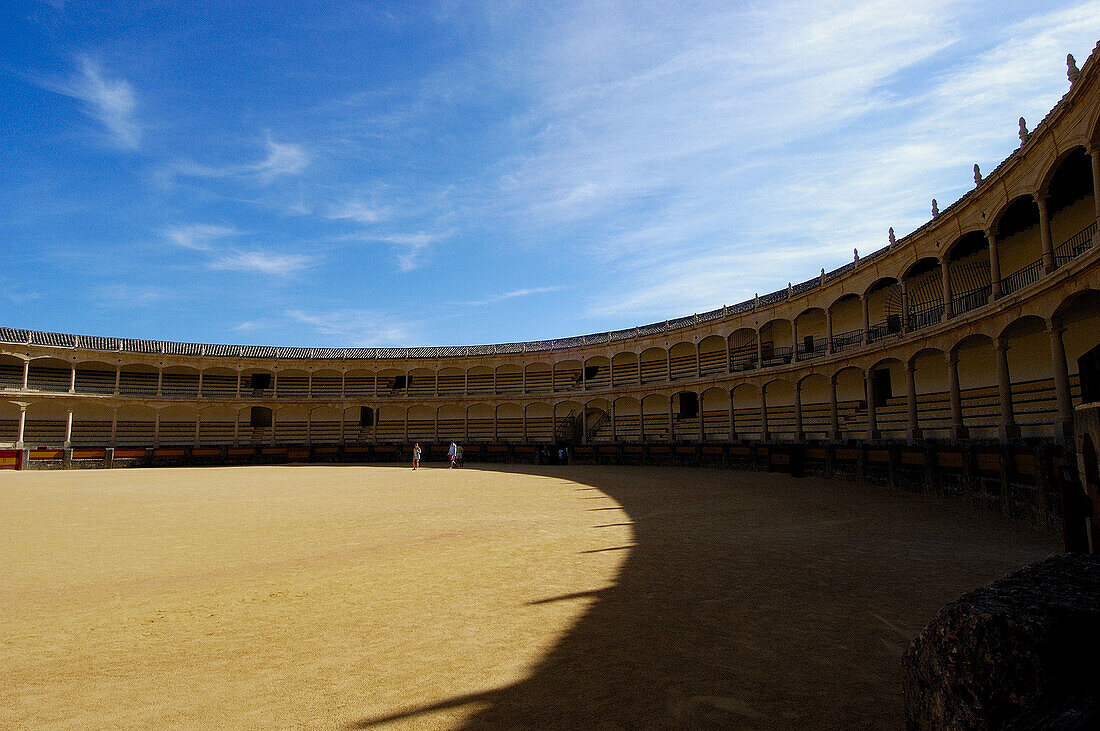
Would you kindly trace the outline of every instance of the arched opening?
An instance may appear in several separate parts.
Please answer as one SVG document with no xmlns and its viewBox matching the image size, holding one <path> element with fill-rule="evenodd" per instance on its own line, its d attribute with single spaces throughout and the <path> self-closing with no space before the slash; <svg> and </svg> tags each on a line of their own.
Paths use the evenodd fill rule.
<svg viewBox="0 0 1100 731">
<path fill-rule="evenodd" d="M 237 393 L 237 372 L 233 369 L 225 367 L 213 367 L 202 370 L 202 383 L 201 396 L 205 398 L 234 398 Z"/>
<path fill-rule="evenodd" d="M 784 380 L 774 380 L 765 385 L 765 393 L 767 408 L 767 435 L 770 440 L 793 440 L 795 436 L 795 411 L 794 404 L 795 394 L 794 386 L 791 382 Z"/>
<path fill-rule="evenodd" d="M 600 389 L 609 387 L 611 383 L 610 359 L 604 356 L 594 356 L 584 361 L 583 382 L 586 390 Z"/>
<path fill-rule="evenodd" d="M 105 394 L 113 394 L 115 389 L 116 369 L 114 365 L 104 362 L 88 361 L 76 364 L 75 392 L 80 393 Z"/>
<path fill-rule="evenodd" d="M 731 372 L 738 372 L 757 368 L 759 363 L 758 340 L 757 332 L 750 328 L 740 328 L 728 336 L 729 358 L 729 367 Z"/>
<path fill-rule="evenodd" d="M 957 366 L 964 425 L 971 437 L 993 438 L 997 436 L 997 429 L 1000 419 L 1000 409 L 997 382 L 997 364 L 992 341 L 987 335 L 975 334 L 962 339 L 953 349 L 958 359 Z"/>
<path fill-rule="evenodd" d="M 21 390 L 23 383 L 23 372 L 24 360 L 5 354 L 0 354 L 0 389 Z"/>
<path fill-rule="evenodd" d="M 526 425 L 526 441 L 541 444 L 548 444 L 554 442 L 554 427 L 553 410 L 548 403 L 537 402 L 525 405 L 524 410 Z"/>
<path fill-rule="evenodd" d="M 305 370 L 289 368 L 285 370 L 279 370 L 275 382 L 275 396 L 280 399 L 295 400 L 307 399 L 309 391 L 309 373 Z"/>
<path fill-rule="evenodd" d="M 179 405 L 165 408 L 160 411 L 159 444 L 169 446 L 184 446 L 194 444 L 197 432 L 197 409 L 191 405 Z"/>
<path fill-rule="evenodd" d="M 652 347 L 643 351 L 639 357 L 641 373 L 641 382 L 644 384 L 665 382 L 669 381 L 668 360 L 667 352 L 663 348 Z"/>
<path fill-rule="evenodd" d="M 948 369 L 945 352 L 930 348 L 919 351 L 911 360 L 914 371 L 914 382 L 917 400 L 918 427 L 925 438 L 949 439 L 951 435 L 951 416 L 948 389 Z"/>
<path fill-rule="evenodd" d="M 375 386 L 376 376 L 374 372 L 369 370 L 358 368 L 352 368 L 346 372 L 344 380 L 344 396 L 347 398 L 370 398 L 375 396 Z"/>
<path fill-rule="evenodd" d="M 409 381 L 407 373 L 403 369 L 391 368 L 380 369 L 377 373 L 376 388 L 378 397 L 398 397 L 406 395 L 408 391 Z"/>
<path fill-rule="evenodd" d="M 829 316 L 832 326 L 831 345 L 834 353 L 861 346 L 864 342 L 865 336 L 862 319 L 862 301 L 858 294 L 845 294 L 832 303 L 829 308 Z"/>
<path fill-rule="evenodd" d="M 334 406 L 319 406 L 313 408 L 310 413 L 310 426 L 308 434 L 308 440 L 310 444 L 339 444 L 341 440 L 341 425 L 343 414 L 342 409 Z"/>
<path fill-rule="evenodd" d="M 525 366 L 526 393 L 551 393 L 553 390 L 552 379 L 552 368 L 548 363 L 532 363 Z"/>
<path fill-rule="evenodd" d="M 623 352 L 615 355 L 612 359 L 614 386 L 620 386 L 633 385 L 638 383 L 639 373 L 639 359 L 637 354 L 633 352 Z"/>
<path fill-rule="evenodd" d="M 501 394 L 519 394 L 523 393 L 523 370 L 519 365 L 513 364 L 504 364 L 497 367 L 496 372 L 496 393 Z"/>
<path fill-rule="evenodd" d="M 20 407 L 15 403 L 4 401 L 0 401 L 0 443 L 6 447 L 14 447 L 18 438 L 18 423 L 20 416 Z"/>
<path fill-rule="evenodd" d="M 877 280 L 864 294 L 867 310 L 868 342 L 874 342 L 889 336 L 900 334 L 902 330 L 903 304 L 901 287 L 898 281 L 890 276 Z"/>
<path fill-rule="evenodd" d="M 439 428 L 438 440 L 440 443 L 461 442 L 466 439 L 465 422 L 465 407 L 453 404 L 446 404 L 439 407 L 436 412 Z"/>
<path fill-rule="evenodd" d="M 422 404 L 410 406 L 407 411 L 408 423 L 408 430 L 407 439 L 410 443 L 417 442 L 425 444 L 435 441 L 436 423 L 436 408 Z"/>
<path fill-rule="evenodd" d="M 794 321 L 794 329 L 796 333 L 796 358 L 801 361 L 821 356 L 826 353 L 827 331 L 827 320 L 825 310 L 818 308 L 810 308 L 799 314 Z"/>
<path fill-rule="evenodd" d="M 406 409 L 399 405 L 380 405 L 375 411 L 375 421 L 374 432 L 377 442 L 389 444 L 403 443 L 405 439 L 405 425 Z"/>
<path fill-rule="evenodd" d="M 438 381 L 438 391 L 439 395 L 458 396 L 465 394 L 465 371 L 456 367 L 446 367 L 438 371 L 437 375 Z"/>
<path fill-rule="evenodd" d="M 154 441 L 154 432 L 156 417 L 156 411 L 150 407 L 135 405 L 124 405 L 119 408 L 116 417 L 116 432 L 115 445 L 120 446 L 128 446 L 132 447 L 151 446 Z"/>
<path fill-rule="evenodd" d="M 1055 265 L 1060 266 L 1066 264 L 1081 253 L 1091 248 L 1096 229 L 1096 214 L 1091 159 L 1084 147 L 1077 147 L 1064 156 L 1057 165 L 1049 180 L 1046 206 L 1054 252 Z"/>
<path fill-rule="evenodd" d="M 697 373 L 696 349 L 694 343 L 680 342 L 673 345 L 669 350 L 669 371 L 671 380 L 679 380 L 696 377 Z"/>
<path fill-rule="evenodd" d="M 28 389 L 32 390 L 63 393 L 69 391 L 72 370 L 69 364 L 62 360 L 54 358 L 39 358 L 31 360 L 28 373 Z"/>
<path fill-rule="evenodd" d="M 1081 404 L 1080 381 L 1078 359 L 1098 344 L 1100 344 L 1100 291 L 1088 289 L 1073 294 L 1063 301 L 1054 314 L 1052 319 L 1059 327 L 1064 328 L 1062 339 L 1067 364 L 1073 404 Z"/>
<path fill-rule="evenodd" d="M 433 397 L 436 392 L 436 373 L 434 370 L 422 367 L 418 367 L 410 370 L 408 374 L 407 389 L 408 396 L 422 398 Z"/>
<path fill-rule="evenodd" d="M 554 442 L 559 443 L 575 444 L 581 440 L 581 414 L 583 407 L 578 401 L 565 401 L 554 404 L 553 409 Z"/>
<path fill-rule="evenodd" d="M 852 366 L 839 369 L 833 376 L 836 392 L 839 435 L 841 439 L 865 439 L 868 429 L 868 416 L 866 398 L 865 376 L 862 369 Z"/>
<path fill-rule="evenodd" d="M 312 377 L 311 395 L 312 399 L 335 400 L 341 397 L 342 374 L 338 370 L 331 368 L 322 368 L 313 372 Z"/>
<path fill-rule="evenodd" d="M 701 440 L 715 442 L 729 442 L 729 429 L 730 397 L 728 392 L 724 388 L 712 387 L 703 392 L 700 399 L 700 407 L 702 415 L 702 429 Z"/>
<path fill-rule="evenodd" d="M 511 403 L 504 403 L 496 406 L 496 434 L 495 441 L 502 442 L 518 443 L 524 440 L 523 408 L 519 404 Z"/>
<path fill-rule="evenodd" d="M 101 447 L 111 445 L 111 426 L 114 413 L 112 408 L 104 404 L 78 402 L 73 405 L 73 424 L 71 438 L 71 442 L 74 447 Z"/>
<path fill-rule="evenodd" d="M 553 369 L 553 392 L 563 392 L 579 390 L 582 378 L 582 363 L 577 360 L 569 360 L 554 364 Z"/>
<path fill-rule="evenodd" d="M 494 408 L 491 404 L 480 403 L 471 405 L 467 410 L 468 424 L 468 437 L 467 441 L 483 443 L 491 442 L 494 437 Z"/>
<path fill-rule="evenodd" d="M 878 361 L 869 371 L 871 394 L 875 411 L 876 428 L 883 439 L 905 439 L 908 431 L 908 414 L 906 390 L 907 386 L 904 363 L 895 358 L 888 358 Z"/>
<path fill-rule="evenodd" d="M 800 382 L 800 398 L 802 413 L 802 428 L 805 439 L 816 439 L 823 440 L 829 438 L 831 429 L 831 398 L 829 390 L 829 380 L 825 375 L 818 373 L 806 375 Z"/>
<path fill-rule="evenodd" d="M 941 322 L 944 316 L 944 298 L 942 269 L 937 258 L 927 257 L 919 260 L 909 267 L 903 275 L 907 302 L 906 325 L 910 330 L 918 330 Z"/>
<path fill-rule="evenodd" d="M 1001 276 L 1000 287 L 1001 295 L 1006 296 L 1029 284 L 1038 281 L 1043 269 L 1039 209 L 1034 199 L 1029 194 L 1015 198 L 995 217 L 992 230 L 996 235 L 999 266 Z"/>
<path fill-rule="evenodd" d="M 999 339 L 1007 345 L 1006 355 L 1009 369 L 1014 418 L 1022 436 L 1051 436 L 1058 416 L 1058 409 L 1050 350 L 1050 340 L 1044 320 L 1036 316 L 1024 316 L 1013 321 L 1001 333 Z"/>
<path fill-rule="evenodd" d="M 241 396 L 248 398 L 274 398 L 275 379 L 274 371 L 264 368 L 254 368 L 242 369 L 241 380 Z"/>
<path fill-rule="evenodd" d="M 702 339 L 698 345 L 700 375 L 704 376 L 725 373 L 727 369 L 726 360 L 726 339 L 715 334 Z"/>
<path fill-rule="evenodd" d="M 671 404 L 673 415 L 673 436 L 676 441 L 685 442 L 696 442 L 700 440 L 700 427 L 701 415 L 700 400 L 698 394 L 692 391 L 680 391 L 673 395 Z"/>
<path fill-rule="evenodd" d="M 612 424 L 610 412 L 610 403 L 605 399 L 595 399 L 585 404 L 584 413 L 584 441 L 589 443 L 612 442 Z"/>
<path fill-rule="evenodd" d="M 641 403 L 638 399 L 631 397 L 620 397 L 614 401 L 613 408 L 615 437 L 618 442 L 637 442 L 641 440 Z"/>
<path fill-rule="evenodd" d="M 235 407 L 219 405 L 205 408 L 199 412 L 199 444 L 212 446 L 229 445 L 233 444 L 235 428 L 238 412 Z M 205 374 L 204 376 L 204 394 L 205 392 Z"/>
<path fill-rule="evenodd" d="M 740 384 L 733 389 L 732 395 L 734 408 L 734 429 L 737 438 L 758 440 L 762 439 L 761 397 L 759 388 L 752 384 Z"/>
<path fill-rule="evenodd" d="M 670 409 L 668 396 L 660 394 L 651 394 L 644 397 L 641 401 L 642 425 L 642 435 L 645 442 L 655 442 L 670 441 L 671 437 L 670 426 Z"/>
<path fill-rule="evenodd" d="M 793 358 L 793 327 L 791 321 L 784 319 L 776 319 L 766 323 L 759 329 L 761 367 L 790 363 Z"/>
<path fill-rule="evenodd" d="M 952 313 L 957 316 L 987 304 L 991 295 L 991 282 L 989 248 L 989 243 L 984 231 L 973 231 L 964 235 L 951 244 L 944 256 L 947 263 L 950 280 L 952 298 L 951 303 Z"/>
</svg>

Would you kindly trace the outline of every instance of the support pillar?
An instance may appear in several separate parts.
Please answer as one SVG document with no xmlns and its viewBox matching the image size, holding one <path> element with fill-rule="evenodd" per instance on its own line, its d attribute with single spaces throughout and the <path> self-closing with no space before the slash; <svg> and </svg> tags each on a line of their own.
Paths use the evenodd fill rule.
<svg viewBox="0 0 1100 731">
<path fill-rule="evenodd" d="M 699 441 L 702 442 L 706 441 L 705 436 L 705 424 L 702 394 L 699 394 L 698 417 Z"/>
<path fill-rule="evenodd" d="M 909 314 L 910 310 L 909 303 L 909 297 L 906 284 L 906 280 L 903 278 L 899 281 L 899 285 L 901 292 L 901 307 L 902 311 L 900 324 L 902 333 L 909 333 L 910 329 Z"/>
<path fill-rule="evenodd" d="M 760 431 L 760 439 L 762 442 L 770 440 L 770 436 L 768 424 L 768 419 L 766 397 L 766 385 L 762 385 L 760 391 L 761 391 L 760 408 L 760 420 L 761 424 Z"/>
<path fill-rule="evenodd" d="M 1063 339 L 1064 328 L 1054 324 L 1049 324 L 1048 330 L 1051 346 L 1052 368 L 1058 411 L 1056 434 L 1065 441 L 1070 443 L 1073 439 L 1073 427 L 1074 415 L 1069 384 L 1069 377 Z"/>
<path fill-rule="evenodd" d="M 158 366 L 157 382 L 156 397 L 162 397 L 163 375 L 163 368 Z"/>
<path fill-rule="evenodd" d="M 671 395 L 669 398 L 668 422 L 669 432 L 669 439 L 670 443 L 675 442 L 675 426 L 674 413 L 673 398 Z"/>
<path fill-rule="evenodd" d="M 239 399 L 241 396 L 241 381 L 242 373 L 239 367 L 237 371 L 235 398 Z"/>
<path fill-rule="evenodd" d="M 833 325 L 831 309 L 825 309 L 826 319 L 826 352 L 829 356 L 833 354 Z"/>
<path fill-rule="evenodd" d="M 1002 295 L 1001 286 L 1001 273 L 999 251 L 999 243 L 997 237 L 996 231 L 992 230 L 985 232 L 989 246 L 988 250 L 990 269 L 991 295 L 991 301 L 999 299 Z"/>
<path fill-rule="evenodd" d="M 24 448 L 26 419 L 26 405 L 20 405 L 20 411 L 15 445 L 17 449 Z"/>
<path fill-rule="evenodd" d="M 201 399 L 202 397 L 203 378 L 204 372 L 203 370 L 199 370 L 198 381 L 198 385 L 197 398 Z"/>
<path fill-rule="evenodd" d="M 1092 172 L 1094 200 L 1095 218 L 1100 223 L 1100 148 L 1089 146 L 1088 153 L 1090 157 Z M 1098 227 L 1098 233 L 1100 233 L 1100 227 Z"/>
<path fill-rule="evenodd" d="M 72 447 L 72 443 L 73 412 L 71 408 L 67 410 L 66 427 L 63 448 L 68 449 Z"/>
<path fill-rule="evenodd" d="M 830 423 L 831 439 L 838 441 L 842 439 L 839 423 L 839 413 L 837 399 L 836 379 L 834 374 L 830 379 Z"/>
<path fill-rule="evenodd" d="M 1047 204 L 1048 200 L 1048 191 L 1039 191 L 1034 197 L 1039 213 L 1043 268 L 1044 273 L 1048 274 L 1055 269 L 1055 263 L 1052 238 Z"/>
<path fill-rule="evenodd" d="M 801 395 L 802 381 L 796 381 L 794 385 L 794 402 L 795 432 L 795 440 L 800 442 L 805 440 L 805 433 L 803 427 L 803 417 Z"/>
<path fill-rule="evenodd" d="M 876 441 L 882 437 L 877 427 L 877 417 L 875 399 L 873 375 L 874 371 L 869 369 L 865 373 L 865 392 L 868 422 L 867 427 L 866 438 L 868 442 Z"/>
<path fill-rule="evenodd" d="M 735 442 L 737 438 L 735 419 L 734 398 L 732 390 L 729 394 L 729 438 L 731 443 Z"/>
<path fill-rule="evenodd" d="M 117 446 L 117 433 L 118 413 L 118 409 L 116 408 L 112 410 L 112 417 L 110 435 L 110 446 L 113 448 Z"/>
<path fill-rule="evenodd" d="M 870 344 L 871 342 L 869 307 L 869 295 L 866 294 L 861 297 L 863 333 L 863 340 L 864 344 Z"/>
<path fill-rule="evenodd" d="M 75 362 L 71 367 L 69 387 L 68 390 L 69 393 L 75 393 L 76 373 Z"/>
<path fill-rule="evenodd" d="M 233 435 L 233 446 L 238 447 L 240 443 L 239 437 L 240 425 L 240 418 L 242 411 L 241 409 L 237 409 L 235 413 L 235 417 Z"/>
<path fill-rule="evenodd" d="M 945 257 L 940 263 L 942 279 L 943 299 L 944 314 L 943 320 L 951 319 L 954 315 L 952 305 L 953 296 L 950 273 L 951 268 L 950 263 Z"/>
<path fill-rule="evenodd" d="M 615 405 L 616 401 L 612 399 L 609 405 L 609 415 L 611 428 L 612 442 L 617 444 L 616 416 L 615 411 Z"/>
<path fill-rule="evenodd" d="M 995 344 L 995 349 L 997 361 L 999 402 L 1000 408 L 1000 423 L 999 434 L 1002 439 L 1014 438 L 1019 436 L 1019 428 L 1015 421 L 1009 367 L 1007 356 L 1008 346 L 1004 339 L 998 338 Z"/>
<path fill-rule="evenodd" d="M 117 397 L 120 393 L 120 383 L 121 367 L 119 364 L 116 368 L 115 380 L 114 385 L 114 390 L 113 392 Z"/>
<path fill-rule="evenodd" d="M 30 360 L 25 360 L 23 364 L 22 383 L 22 390 L 28 390 L 29 368 Z"/>
<path fill-rule="evenodd" d="M 193 437 L 193 446 L 198 446 L 200 443 L 201 413 L 201 411 L 196 412 L 196 419 L 194 432 Z"/>
<path fill-rule="evenodd" d="M 159 446 L 160 433 L 161 409 L 156 409 L 155 411 L 154 432 L 153 434 L 154 446 Z"/>
<path fill-rule="evenodd" d="M 953 350 L 946 354 L 949 388 L 949 399 L 951 415 L 951 432 L 953 441 L 960 441 L 967 438 L 968 432 L 964 422 L 961 399 L 961 392 L 959 384 L 958 367 L 958 352 Z"/>
<path fill-rule="evenodd" d="M 923 435 L 922 431 L 919 426 L 919 420 L 915 379 L 915 367 L 911 361 L 907 361 L 905 365 L 908 422 L 907 437 L 910 442 L 920 439 Z"/>
</svg>

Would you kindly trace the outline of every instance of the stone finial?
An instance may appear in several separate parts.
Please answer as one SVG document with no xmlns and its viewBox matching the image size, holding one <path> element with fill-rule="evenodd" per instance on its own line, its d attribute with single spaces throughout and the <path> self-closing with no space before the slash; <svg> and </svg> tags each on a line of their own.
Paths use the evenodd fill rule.
<svg viewBox="0 0 1100 731">
<path fill-rule="evenodd" d="M 853 251 L 854 257 L 854 262 L 858 263 L 859 259 L 858 249 L 854 247 Z"/>
<path fill-rule="evenodd" d="M 1026 142 L 1028 138 L 1029 134 L 1028 127 L 1027 129 L 1026 121 L 1024 117 L 1019 117 L 1019 136 L 1022 143 Z"/>
<path fill-rule="evenodd" d="M 937 200 L 933 197 L 931 204 L 932 217 L 934 218 L 938 217 L 940 213 Z"/>
<path fill-rule="evenodd" d="M 974 180 L 975 184 L 980 184 L 982 180 L 982 175 L 978 164 L 976 162 L 973 167 L 974 175 Z"/>
<path fill-rule="evenodd" d="M 793 288 L 791 282 L 788 282 L 787 291 L 787 295 L 788 299 L 792 297 L 793 295 Z"/>
<path fill-rule="evenodd" d="M 820 273 L 820 281 L 822 285 L 824 285 L 826 277 L 825 269 L 822 266 Z"/>
<path fill-rule="evenodd" d="M 758 308 L 759 306 L 759 294 L 755 292 L 754 297 L 754 308 Z"/>
<path fill-rule="evenodd" d="M 1066 64 L 1067 62 L 1067 76 L 1071 85 L 1075 83 L 1079 76 L 1080 72 L 1076 64 L 1075 57 L 1071 54 L 1067 54 Z"/>
<path fill-rule="evenodd" d="M 894 230 L 891 226 L 888 232 L 888 239 L 890 247 L 896 245 L 896 238 Z"/>
</svg>

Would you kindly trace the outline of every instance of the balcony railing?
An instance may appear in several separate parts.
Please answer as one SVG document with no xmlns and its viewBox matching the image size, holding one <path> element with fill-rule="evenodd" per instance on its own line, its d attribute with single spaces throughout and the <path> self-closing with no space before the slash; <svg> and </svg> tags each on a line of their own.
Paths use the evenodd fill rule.
<svg viewBox="0 0 1100 731">
<path fill-rule="evenodd" d="M 902 329 L 900 316 L 896 315 L 890 315 L 884 321 L 871 325 L 868 332 L 870 343 L 885 338 L 887 335 L 900 333 Z"/>
<path fill-rule="evenodd" d="M 838 352 L 862 345 L 864 341 L 864 331 L 860 329 L 835 334 L 832 338 L 832 349 L 834 353 Z"/>
<path fill-rule="evenodd" d="M 1032 284 L 1038 281 L 1041 275 L 1043 267 L 1043 261 L 1040 259 L 1031 263 L 1011 274 L 1001 280 L 1001 288 L 1002 296 L 1006 296 L 1020 289 L 1025 286 Z"/>
<path fill-rule="evenodd" d="M 732 355 L 730 359 L 730 367 L 731 371 L 736 372 L 755 369 L 757 366 L 757 356 L 753 354 L 751 355 Z"/>
<path fill-rule="evenodd" d="M 1092 247 L 1093 239 L 1097 229 L 1097 224 L 1095 221 L 1055 248 L 1054 257 L 1056 266 L 1061 266 L 1067 263 Z"/>
<path fill-rule="evenodd" d="M 804 340 L 798 344 L 795 355 L 797 360 L 804 360 L 818 357 L 825 354 L 826 350 L 826 339 L 815 337 L 811 340 Z"/>
<path fill-rule="evenodd" d="M 781 364 L 787 364 L 792 361 L 793 353 L 793 348 L 789 346 L 781 346 L 765 350 L 762 354 L 762 362 L 763 366 L 769 366 Z"/>
<path fill-rule="evenodd" d="M 908 324 L 910 330 L 918 330 L 939 323 L 943 318 L 944 307 L 942 303 L 927 304 L 916 307 L 911 307 L 908 316 Z"/>
<path fill-rule="evenodd" d="M 959 315 L 984 305 L 988 303 L 991 291 L 991 285 L 985 285 L 960 294 L 952 299 L 952 311 L 954 315 Z"/>
</svg>

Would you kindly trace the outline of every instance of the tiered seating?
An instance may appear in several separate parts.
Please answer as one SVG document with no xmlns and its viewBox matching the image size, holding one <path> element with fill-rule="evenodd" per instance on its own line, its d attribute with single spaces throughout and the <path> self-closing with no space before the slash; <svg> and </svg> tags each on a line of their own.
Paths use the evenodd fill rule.
<svg viewBox="0 0 1100 731">
<path fill-rule="evenodd" d="M 80 421 L 74 420 L 72 430 L 71 441 L 74 446 L 102 446 L 110 444 L 111 421 Z"/>
<path fill-rule="evenodd" d="M 18 435 L 18 420 L 0 420 L 0 444 L 14 444 Z"/>
<path fill-rule="evenodd" d="M 620 441 L 640 441 L 640 436 L 641 422 L 639 414 L 621 414 L 617 413 L 615 416 L 615 436 Z"/>
<path fill-rule="evenodd" d="M 198 392 L 198 373 L 163 373 L 161 387 L 161 394 L 166 397 L 179 398 L 197 398 Z"/>
<path fill-rule="evenodd" d="M 164 445 L 189 445 L 194 443 L 195 439 L 195 421 L 162 421 L 160 425 L 160 443 Z"/>
<path fill-rule="evenodd" d="M 729 439 L 729 416 L 728 409 L 719 409 L 717 410 L 704 410 L 703 412 L 705 439 L 712 441 L 724 441 Z"/>
<path fill-rule="evenodd" d="M 487 442 L 493 440 L 493 420 L 490 418 L 469 418 L 469 440 L 475 442 Z"/>
<path fill-rule="evenodd" d="M 279 375 L 275 383 L 275 396 L 279 399 L 304 399 L 308 397 L 309 391 L 309 378 L 306 376 L 292 375 Z"/>
<path fill-rule="evenodd" d="M 84 369 L 78 366 L 76 370 L 75 392 L 83 393 L 114 394 L 116 373 L 113 369 L 112 371 Z"/>
<path fill-rule="evenodd" d="M 633 360 L 615 363 L 613 372 L 614 386 L 635 385 L 638 381 L 638 376 L 639 368 L 638 361 Z"/>
<path fill-rule="evenodd" d="M 277 419 L 274 428 L 276 444 L 305 444 L 307 441 L 307 422 L 303 420 L 283 421 Z"/>
<path fill-rule="evenodd" d="M 553 419 L 550 417 L 529 417 L 527 420 L 527 437 L 530 442 L 549 442 L 553 441 L 554 435 L 554 430 Z"/>
<path fill-rule="evenodd" d="M 640 362 L 641 378 L 643 384 L 662 382 L 667 381 L 668 369 L 668 362 L 663 358 L 658 359 L 644 360 Z"/>
<path fill-rule="evenodd" d="M 345 379 L 345 397 L 350 398 L 357 398 L 370 397 L 374 395 L 374 384 L 375 378 L 374 374 L 366 374 L 359 373 L 355 374 L 348 374 Z"/>
<path fill-rule="evenodd" d="M 408 427 L 408 437 L 409 441 L 420 442 L 430 442 L 434 441 L 435 435 L 435 420 L 433 419 L 416 420 L 410 419 Z"/>
<path fill-rule="evenodd" d="M 581 380 L 581 370 L 578 368 L 573 369 L 569 368 L 559 368 L 554 371 L 553 376 L 553 392 L 560 392 L 576 390 Z"/>
<path fill-rule="evenodd" d="M 4 363 L 0 365 L 0 389 L 22 389 L 22 365 Z"/>
<path fill-rule="evenodd" d="M 237 390 L 237 379 L 236 375 L 221 374 L 204 374 L 202 386 L 202 396 L 205 398 L 232 398 L 236 396 Z"/>
<path fill-rule="evenodd" d="M 726 355 L 724 350 L 714 350 L 716 351 L 702 352 L 699 355 L 699 365 L 702 375 L 710 375 L 724 373 L 726 369 Z"/>
<path fill-rule="evenodd" d="M 119 393 L 123 395 L 146 396 L 155 396 L 157 392 L 158 373 L 154 372 L 138 371 L 130 371 L 123 369 L 120 375 Z"/>
<path fill-rule="evenodd" d="M 202 421 L 200 424 L 200 430 L 199 443 L 203 445 L 229 445 L 233 443 L 234 423 L 226 421 Z"/>
<path fill-rule="evenodd" d="M 694 353 L 675 356 L 671 358 L 669 362 L 669 366 L 671 375 L 671 380 L 678 380 L 696 377 L 697 372 L 696 367 L 696 358 Z"/>
<path fill-rule="evenodd" d="M 418 374 L 410 377 L 408 388 L 409 395 L 415 397 L 431 397 L 435 395 L 436 389 L 436 379 L 434 373 L 431 377 Z"/>
<path fill-rule="evenodd" d="M 439 421 L 439 439 L 442 441 L 448 441 L 452 440 L 461 441 L 465 439 L 465 423 L 464 419 L 441 419 Z"/>
<path fill-rule="evenodd" d="M 498 371 L 496 375 L 496 385 L 497 393 L 504 394 L 518 394 L 523 393 L 523 375 L 522 371 L 507 371 Z"/>
<path fill-rule="evenodd" d="M 494 389 L 493 373 L 469 373 L 467 377 L 467 383 L 468 393 L 472 395 L 477 394 L 492 394 Z"/>
<path fill-rule="evenodd" d="M 464 394 L 465 388 L 465 375 L 461 373 L 452 373 L 448 374 L 440 374 L 438 378 L 439 395 L 460 395 Z"/>
<path fill-rule="evenodd" d="M 28 445 L 54 446 L 58 447 L 63 446 L 66 427 L 66 420 L 36 420 L 32 421 L 28 419 L 25 426 L 24 442 Z"/>
<path fill-rule="evenodd" d="M 523 418 L 498 418 L 497 423 L 497 441 L 520 442 L 523 440 Z"/>
<path fill-rule="evenodd" d="M 594 374 L 590 374 L 585 377 L 585 385 L 586 389 L 599 389 L 611 387 L 611 374 L 609 365 L 603 364 L 598 366 L 598 371 Z"/>
<path fill-rule="evenodd" d="M 153 442 L 154 421 L 123 421 L 119 420 L 116 425 L 116 446 L 151 446 Z"/>
<path fill-rule="evenodd" d="M 66 368 L 36 366 L 32 361 L 28 375 L 28 389 L 32 390 L 56 392 L 68 392 L 71 376 L 71 370 Z"/>
<path fill-rule="evenodd" d="M 376 428 L 378 441 L 384 443 L 405 442 L 404 423 L 403 421 L 384 421 L 377 423 Z"/>
<path fill-rule="evenodd" d="M 315 399 L 339 399 L 341 394 L 341 378 L 332 376 L 314 376 L 312 384 L 312 397 Z"/>
<path fill-rule="evenodd" d="M 325 443 L 332 444 L 339 443 L 340 439 L 340 430 L 341 422 L 333 420 L 334 421 L 315 421 L 311 423 L 310 430 L 310 441 L 313 443 Z M 345 433 L 345 439 L 347 439 L 347 435 L 351 430 L 347 429 Z M 354 431 L 358 431 L 357 424 Z"/>
<path fill-rule="evenodd" d="M 552 385 L 551 372 L 549 369 L 528 369 L 526 372 L 526 393 L 550 393 L 553 389 Z"/>
<path fill-rule="evenodd" d="M 793 439 L 795 432 L 795 414 L 794 405 L 788 406 L 769 406 L 767 410 L 768 418 L 768 430 L 771 439 Z"/>
</svg>

